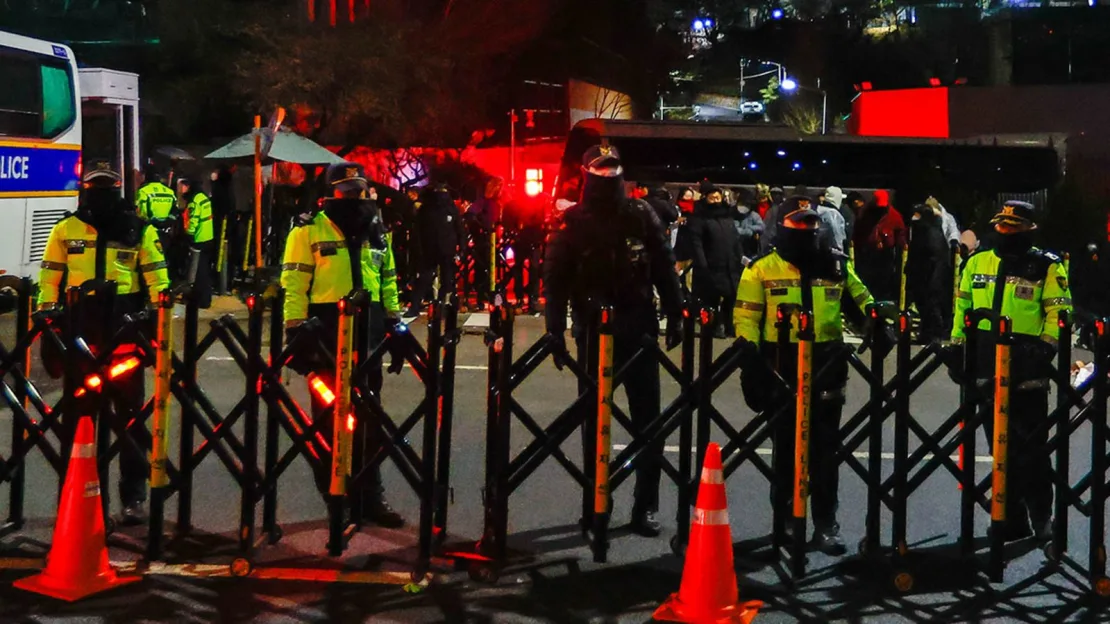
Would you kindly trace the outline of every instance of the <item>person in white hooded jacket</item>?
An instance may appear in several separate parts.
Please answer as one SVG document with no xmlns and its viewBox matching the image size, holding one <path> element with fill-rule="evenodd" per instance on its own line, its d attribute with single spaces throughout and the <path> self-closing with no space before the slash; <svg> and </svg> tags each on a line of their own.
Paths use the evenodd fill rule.
<svg viewBox="0 0 1110 624">
<path fill-rule="evenodd" d="M 954 216 L 953 217 L 935 197 L 931 196 L 923 203 L 938 213 L 941 220 L 942 228 L 946 239 L 950 246 L 959 245 L 961 234 L 958 224 Z"/>
</svg>

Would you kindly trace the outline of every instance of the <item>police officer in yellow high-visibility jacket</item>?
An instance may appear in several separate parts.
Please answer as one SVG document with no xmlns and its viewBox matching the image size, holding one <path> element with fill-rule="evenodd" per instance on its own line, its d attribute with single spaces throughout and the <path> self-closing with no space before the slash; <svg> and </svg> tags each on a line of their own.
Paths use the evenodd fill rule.
<svg viewBox="0 0 1110 624">
<path fill-rule="evenodd" d="M 173 190 L 163 182 L 161 175 L 153 165 L 147 165 L 144 171 L 144 184 L 137 190 L 135 200 L 137 212 L 139 216 L 152 224 L 156 230 L 164 250 L 167 250 L 167 261 L 170 261 L 169 253 L 175 232 L 180 229 L 178 225 L 177 197 Z"/>
<path fill-rule="evenodd" d="M 366 289 L 370 299 L 369 325 L 356 328 L 356 339 L 368 353 L 384 339 L 387 325 L 396 326 L 400 312 L 395 264 L 388 236 L 385 232 L 377 206 L 369 197 L 370 190 L 361 166 L 351 163 L 330 166 L 325 177 L 333 193 L 324 203 L 324 209 L 307 222 L 295 226 L 287 238 L 280 282 L 285 290 L 284 313 L 289 341 L 294 340 L 309 317 L 321 320 L 325 330 L 320 336 L 325 344 L 334 344 L 338 326 L 338 302 L 356 289 Z M 379 470 L 374 469 L 372 482 L 366 491 L 365 517 L 381 526 L 395 528 L 403 525 L 403 519 L 389 505 L 384 496 Z M 334 390 L 334 362 L 291 363 L 302 373 L 310 368 Z M 381 397 L 382 380 L 379 360 L 369 381 L 370 391 Z M 326 408 L 312 392 L 314 418 L 319 419 L 327 413 Z M 331 432 L 330 418 L 320 423 L 323 431 Z M 393 372 L 400 372 L 401 361 L 395 357 Z"/>
<path fill-rule="evenodd" d="M 121 177 L 103 162 L 83 177 L 80 203 L 76 214 L 64 218 L 54 226 L 49 236 L 41 264 L 38 304 L 40 309 L 50 309 L 64 303 L 64 287 L 77 287 L 90 280 L 101 279 L 116 282 L 116 304 L 112 310 L 106 310 L 89 300 L 75 316 L 81 324 L 79 331 L 95 352 L 99 352 L 119 327 L 117 323 L 125 314 L 137 312 L 158 301 L 159 294 L 170 286 L 161 246 L 155 230 L 135 215 L 120 195 Z M 120 463 L 121 480 L 119 486 L 123 524 L 142 524 L 145 520 L 146 478 L 150 474 L 143 454 L 125 443 L 121 448 Z M 142 368 L 138 368 L 113 381 L 117 388 L 115 406 L 117 417 L 129 420 L 141 410 L 145 392 Z M 117 356 L 129 355 L 135 348 L 133 344 L 124 344 L 115 349 Z M 105 325 L 104 318 L 114 319 L 112 324 Z"/>
<path fill-rule="evenodd" d="M 1007 511 L 1006 540 L 1014 541 L 1035 535 L 1042 540 L 1050 539 L 1052 531 L 1051 513 L 1053 496 L 1050 459 L 1047 449 L 1048 431 L 1043 425 L 1048 413 L 1049 367 L 1057 351 L 1059 313 L 1073 309 L 1065 265 L 1059 256 L 1032 246 L 1036 227 L 1033 206 L 1025 202 L 1011 201 L 1005 203 L 991 222 L 999 235 L 996 249 L 977 252 L 968 258 L 962 271 L 958 292 L 952 340 L 959 345 L 966 338 L 963 320 L 966 313 L 978 309 L 988 309 L 1011 319 L 1014 342 L 1011 351 L 1008 495 L 1005 499 Z M 995 360 L 990 321 L 979 323 L 977 370 L 980 387 L 992 388 Z M 993 441 L 992 399 L 984 395 L 980 409 L 985 418 L 989 441 Z"/>
<path fill-rule="evenodd" d="M 778 409 L 770 394 L 772 368 L 779 361 L 781 375 L 792 382 L 796 368 L 799 327 L 797 311 L 808 310 L 812 312 L 815 337 L 813 368 L 816 375 L 843 343 L 842 309 L 851 318 L 862 321 L 864 309 L 874 300 L 843 254 L 820 247 L 818 236 L 820 218 L 807 197 L 790 197 L 783 203 L 784 220 L 774 249 L 747 266 L 739 283 L 733 318 L 735 333 L 759 349 L 751 349 L 742 366 L 742 385 L 746 402 L 755 410 Z M 811 421 L 811 484 L 815 547 L 832 556 L 846 553 L 837 520 L 838 494 L 838 468 L 836 458 L 840 445 L 839 431 L 848 373 L 848 362 L 841 358 L 833 364 L 832 375 L 813 387 Z M 791 409 L 775 432 L 773 462 L 779 487 L 773 488 L 773 503 L 781 508 L 790 506 L 791 488 L 781 486 L 792 482 L 794 463 L 794 420 Z M 790 346 L 783 351 L 778 347 L 777 312 L 781 303 L 792 308 Z"/>
<path fill-rule="evenodd" d="M 188 268 L 187 280 L 193 284 L 192 293 L 199 308 L 210 308 L 212 292 L 211 276 L 214 247 L 214 227 L 211 201 L 201 190 L 199 182 L 183 178 L 179 183 L 181 199 L 185 206 L 184 215 L 184 233 L 189 245 Z"/>
<path fill-rule="evenodd" d="M 144 172 L 145 181 L 136 193 L 136 208 L 139 216 L 154 224 L 172 218 L 171 214 L 177 205 L 177 197 L 173 190 L 165 184 L 156 168 L 152 166 L 147 166 Z"/>
</svg>

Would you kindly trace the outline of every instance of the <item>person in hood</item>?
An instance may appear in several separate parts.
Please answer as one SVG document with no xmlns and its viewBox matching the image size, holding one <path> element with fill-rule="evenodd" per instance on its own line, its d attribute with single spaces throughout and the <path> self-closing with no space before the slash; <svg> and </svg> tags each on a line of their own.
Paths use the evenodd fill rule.
<svg viewBox="0 0 1110 624">
<path fill-rule="evenodd" d="M 948 323 L 947 319 L 952 309 L 952 295 L 953 255 L 943 230 L 943 221 L 939 211 L 925 204 L 915 206 L 910 228 L 911 233 L 906 267 L 907 295 L 910 302 L 914 303 L 920 316 L 919 339 L 925 344 L 947 340 Z"/>
<path fill-rule="evenodd" d="M 1049 428 L 1044 425 L 1048 415 L 1049 379 L 1057 354 L 1061 315 L 1073 311 L 1068 275 L 1061 257 L 1033 246 L 1037 227 L 1034 206 L 1021 201 L 1006 201 L 991 221 L 998 238 L 997 247 L 969 256 L 962 271 L 957 297 L 956 318 L 962 319 L 970 310 L 987 309 L 1011 321 L 1010 367 L 1009 371 L 1008 486 L 1005 499 L 1004 539 L 1008 542 L 1034 537 L 1043 544 L 1052 539 L 1053 478 L 1048 445 Z M 993 445 L 993 390 L 997 373 L 992 322 L 984 319 L 974 330 L 981 332 L 976 354 L 978 383 L 979 417 L 985 425 L 988 442 Z M 950 351 L 949 368 L 954 377 L 961 378 L 963 353 Z M 968 337 L 963 322 L 954 322 L 951 337 L 953 343 L 961 346 Z"/>
<path fill-rule="evenodd" d="M 841 253 L 847 253 L 847 228 L 840 208 L 844 198 L 844 193 L 839 187 L 831 186 L 826 188 L 817 206 L 817 211 L 822 223 L 820 231 L 821 244 L 824 248 L 835 250 Z"/>
<path fill-rule="evenodd" d="M 737 203 L 734 216 L 738 239 L 737 240 L 738 247 L 737 254 L 741 260 L 742 265 L 746 265 L 759 254 L 760 239 L 764 231 L 763 222 L 754 206 L 756 205 L 755 198 L 749 189 L 740 188 L 737 193 Z"/>
<path fill-rule="evenodd" d="M 666 187 L 661 185 L 649 187 L 644 198 L 652 208 L 661 222 L 669 232 L 670 228 L 679 218 L 679 210 Z"/>
<path fill-rule="evenodd" d="M 675 260 L 661 223 L 648 203 L 626 197 L 621 160 L 616 148 L 602 145 L 589 148 L 582 158 L 584 180 L 582 201 L 566 211 L 561 228 L 551 236 L 544 265 L 547 333 L 554 338 L 556 366 L 564 366 L 567 305 L 573 318 L 572 334 L 576 342 L 579 365 L 588 370 L 598 371 L 598 335 L 602 309 L 612 309 L 613 353 L 615 371 L 628 365 L 624 383 L 632 424 L 642 429 L 659 417 L 661 409 L 660 368 L 652 358 L 635 358 L 645 338 L 657 339 L 660 327 L 653 291 L 657 291 L 667 319 L 666 346 L 669 350 L 681 342 L 683 302 L 679 283 L 674 270 Z M 650 445 L 637 461 L 631 531 L 652 538 L 661 534 L 661 525 L 655 516 L 658 511 L 663 441 Z M 584 456 L 592 457 L 597 434 L 592 406 L 577 415 L 582 421 Z M 580 392 L 589 388 L 580 384 Z"/>
<path fill-rule="evenodd" d="M 296 225 L 288 236 L 283 259 L 281 284 L 286 293 L 283 304 L 287 343 L 297 354 L 288 365 L 302 375 L 313 374 L 330 389 L 336 390 L 335 359 L 321 358 L 310 346 L 319 342 L 333 345 L 338 331 L 340 310 L 339 302 L 356 290 L 365 291 L 369 300 L 368 314 L 358 314 L 353 345 L 360 362 L 375 350 L 388 334 L 397 333 L 400 313 L 396 269 L 388 235 L 362 166 L 348 162 L 329 166 L 325 181 L 333 193 L 323 201 L 323 210 Z M 363 507 L 357 515 L 386 528 L 400 528 L 405 523 L 386 501 L 379 468 L 372 468 L 362 486 Z M 325 439 L 332 440 L 334 420 L 329 412 L 329 405 L 310 389 L 314 422 Z M 379 355 L 371 362 L 366 384 L 371 394 L 381 398 L 382 363 Z M 330 483 L 328 471 L 316 471 L 317 486 L 326 496 Z M 395 355 L 389 372 L 400 373 L 402 360 Z M 322 327 L 317 332 L 304 322 L 310 318 L 316 318 Z M 352 473 L 361 475 L 367 467 L 355 466 Z M 308 343 L 304 350 L 295 349 L 296 345 Z M 325 464 L 330 466 L 330 458 L 322 454 Z"/>
<path fill-rule="evenodd" d="M 859 327 L 865 324 L 865 309 L 874 301 L 844 256 L 821 247 L 818 234 L 821 222 L 808 197 L 791 197 L 784 202 L 789 211 L 784 215 L 780 239 L 773 250 L 752 262 L 741 276 L 733 318 L 737 337 L 744 339 L 741 363 L 741 382 L 744 398 L 752 410 L 764 413 L 795 402 L 793 396 L 775 395 L 774 369 L 786 379 L 797 379 L 796 373 L 800 323 L 797 314 L 790 315 L 789 345 L 780 348 L 777 318 L 780 307 L 812 313 L 812 370 L 821 372 L 812 390 L 812 411 L 810 432 L 810 489 L 814 526 L 813 547 L 834 557 L 847 553 L 837 519 L 839 474 L 840 426 L 848 377 L 848 363 L 840 354 L 844 346 L 842 314 Z M 795 417 L 791 412 L 775 422 L 773 464 L 778 484 L 791 483 L 794 470 Z M 895 341 L 888 328 L 877 327 L 871 343 L 881 352 L 889 352 Z M 792 488 L 773 487 L 772 504 L 778 509 L 789 509 L 792 502 Z"/>
<path fill-rule="evenodd" d="M 438 271 L 440 292 L 435 298 L 441 301 L 444 294 L 456 290 L 456 268 L 466 234 L 461 216 L 449 190 L 445 184 L 436 184 L 425 193 L 416 216 L 421 265 L 419 275 L 413 290 L 410 306 L 405 314 L 405 318 L 415 318 L 422 312 L 425 299 L 433 297 L 434 283 Z"/>
<path fill-rule="evenodd" d="M 765 219 L 767 214 L 772 208 L 774 204 L 771 194 L 770 188 L 764 184 L 756 184 L 756 204 L 755 209 L 761 220 Z"/>
<path fill-rule="evenodd" d="M 901 215 L 891 205 L 889 192 L 883 189 L 874 191 L 872 202 L 866 206 L 856 222 L 853 241 L 855 257 L 855 265 L 860 277 L 876 297 L 883 300 L 898 301 L 900 285 L 899 269 L 902 251 L 907 243 L 907 230 Z"/>
<path fill-rule="evenodd" d="M 703 181 L 700 190 L 702 197 L 687 225 L 691 241 L 693 266 L 693 292 L 703 307 L 715 311 L 715 335 L 721 339 L 731 333 L 731 313 L 735 296 L 735 290 L 743 267 L 738 253 L 739 240 L 734 211 L 724 198 L 723 191 L 708 181 Z"/>
<path fill-rule="evenodd" d="M 95 354 L 104 353 L 112 337 L 123 328 L 123 317 L 157 304 L 160 295 L 169 289 L 170 284 L 161 244 L 156 230 L 138 216 L 121 196 L 122 178 L 108 163 L 98 163 L 83 176 L 77 213 L 61 219 L 49 233 L 41 264 L 37 303 L 40 310 L 49 310 L 65 305 L 63 287 L 76 288 L 88 282 L 105 280 L 115 283 L 116 296 L 111 307 L 93 295 L 82 296 L 72 315 L 77 323 L 76 334 L 84 339 Z M 145 456 L 149 442 L 137 437 L 138 449 L 127 443 L 121 446 L 119 491 L 123 525 L 140 525 L 146 521 L 145 504 L 149 471 Z M 145 396 L 144 369 L 140 367 L 113 379 L 114 391 L 110 393 L 114 407 L 114 417 L 124 424 L 139 417 Z M 44 347 L 43 360 L 47 372 L 62 371 L 61 354 L 52 354 Z M 138 346 L 126 342 L 113 350 L 113 361 L 134 356 Z"/>
</svg>

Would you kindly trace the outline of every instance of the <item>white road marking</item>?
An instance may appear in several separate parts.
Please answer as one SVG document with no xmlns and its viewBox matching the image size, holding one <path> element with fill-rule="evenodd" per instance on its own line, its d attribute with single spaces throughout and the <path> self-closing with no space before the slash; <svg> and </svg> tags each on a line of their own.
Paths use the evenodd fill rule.
<svg viewBox="0 0 1110 624">
<path fill-rule="evenodd" d="M 205 361 L 219 361 L 224 362 L 231 361 L 235 361 L 233 357 L 229 356 L 208 356 Z"/>
<path fill-rule="evenodd" d="M 975 456 L 976 463 L 992 463 L 994 459 L 990 456 Z M 772 456 L 772 449 L 768 448 L 756 448 L 756 454 L 763 456 Z M 669 445 L 664 447 L 665 453 L 679 453 L 682 447 Z M 859 459 L 868 459 L 870 456 L 868 452 L 857 451 L 853 453 L 853 456 Z M 892 461 L 895 458 L 894 453 L 884 452 L 879 455 L 882 460 Z M 629 446 L 626 444 L 613 444 L 613 450 L 618 452 L 624 450 Z M 952 455 L 951 459 L 958 462 L 958 455 Z M 933 458 L 935 454 L 929 453 L 929 459 Z M 691 454 L 695 453 L 697 449 L 691 449 Z"/>
</svg>

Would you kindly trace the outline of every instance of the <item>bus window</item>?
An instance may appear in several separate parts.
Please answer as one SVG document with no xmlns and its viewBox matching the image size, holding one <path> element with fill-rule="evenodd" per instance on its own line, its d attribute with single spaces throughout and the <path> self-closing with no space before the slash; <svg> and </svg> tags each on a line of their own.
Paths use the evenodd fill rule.
<svg viewBox="0 0 1110 624">
<path fill-rule="evenodd" d="M 77 114 L 72 73 L 67 65 L 34 55 L 0 49 L 0 84 L 5 85 L 0 91 L 0 136 L 40 139 L 54 139 L 73 126 Z"/>
<path fill-rule="evenodd" d="M 53 138 L 58 136 L 74 124 L 76 116 L 76 110 L 73 89 L 73 80 L 68 68 L 48 65 L 41 65 L 43 113 L 42 138 Z"/>
</svg>

